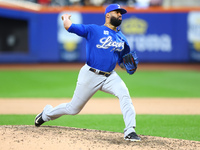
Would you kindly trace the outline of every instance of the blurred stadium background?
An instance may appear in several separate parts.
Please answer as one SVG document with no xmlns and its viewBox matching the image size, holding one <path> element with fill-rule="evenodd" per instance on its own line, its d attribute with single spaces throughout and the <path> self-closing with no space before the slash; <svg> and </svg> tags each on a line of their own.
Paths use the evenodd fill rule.
<svg viewBox="0 0 200 150">
<path fill-rule="evenodd" d="M 63 27 L 61 19 L 61 15 L 64 13 L 72 14 L 72 20 L 74 23 L 93 24 L 103 25 L 104 21 L 104 10 L 106 6 L 111 3 L 119 3 L 128 10 L 128 14 L 124 15 L 121 27 L 122 32 L 126 35 L 132 50 L 136 50 L 139 57 L 140 63 L 194 63 L 198 64 L 200 61 L 200 0 L 107 0 L 109 1 L 101 0 L 0 0 L 0 65 L 11 63 L 48 63 L 75 62 L 82 63 L 86 61 L 85 46 L 85 39 L 79 37 L 73 34 L 68 33 Z"/>
</svg>

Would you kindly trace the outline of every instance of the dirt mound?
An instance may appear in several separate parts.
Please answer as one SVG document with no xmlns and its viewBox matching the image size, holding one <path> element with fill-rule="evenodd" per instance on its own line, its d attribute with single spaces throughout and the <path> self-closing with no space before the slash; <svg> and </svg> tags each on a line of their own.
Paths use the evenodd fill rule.
<svg viewBox="0 0 200 150">
<path fill-rule="evenodd" d="M 116 149 L 121 150 L 125 149 L 128 150 L 159 150 L 157 149 L 164 150 L 186 150 L 190 149 L 191 150 L 195 150 L 200 149 L 200 142 L 196 141 L 192 141 L 175 139 L 171 139 L 159 137 L 146 136 L 140 135 L 142 142 L 132 142 L 123 140 L 123 133 L 118 133 L 103 131 L 84 129 L 71 128 L 67 127 L 47 126 L 43 126 L 38 128 L 33 126 L 0 126 L 0 150 L 7 150 L 18 149 L 22 150 L 33 149 L 37 150 L 41 149 L 46 150 L 59 150 L 63 149 L 68 150 L 112 150 Z"/>
</svg>

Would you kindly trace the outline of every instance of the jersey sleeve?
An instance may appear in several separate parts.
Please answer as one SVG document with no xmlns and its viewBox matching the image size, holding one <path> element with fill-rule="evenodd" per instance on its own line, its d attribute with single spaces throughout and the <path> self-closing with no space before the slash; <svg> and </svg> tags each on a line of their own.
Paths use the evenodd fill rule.
<svg viewBox="0 0 200 150">
<path fill-rule="evenodd" d="M 87 32 L 88 34 L 86 26 L 82 24 L 77 24 L 71 23 L 73 24 L 69 27 L 68 32 L 74 33 L 78 35 L 79 36 L 83 37 L 87 37 Z"/>
</svg>

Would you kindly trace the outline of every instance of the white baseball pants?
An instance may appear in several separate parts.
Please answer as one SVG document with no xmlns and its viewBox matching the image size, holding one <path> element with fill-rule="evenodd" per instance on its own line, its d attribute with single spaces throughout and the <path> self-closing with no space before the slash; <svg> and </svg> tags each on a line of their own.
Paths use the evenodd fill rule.
<svg viewBox="0 0 200 150">
<path fill-rule="evenodd" d="M 135 112 L 135 110 L 130 97 L 129 92 L 125 84 L 115 71 L 112 71 L 111 75 L 108 77 L 103 76 L 90 71 L 89 70 L 90 67 L 86 64 L 80 70 L 77 83 L 72 100 L 68 103 L 64 103 L 59 105 L 54 108 L 50 105 L 47 105 L 44 109 L 42 117 L 44 121 L 47 121 L 56 119 L 63 115 L 75 115 L 79 113 L 88 101 L 98 90 L 115 95 L 119 99 L 121 111 L 122 111 L 123 117 L 125 123 L 124 136 L 128 136 L 127 135 L 132 132 L 135 132 L 134 128 L 136 127 Z"/>
</svg>

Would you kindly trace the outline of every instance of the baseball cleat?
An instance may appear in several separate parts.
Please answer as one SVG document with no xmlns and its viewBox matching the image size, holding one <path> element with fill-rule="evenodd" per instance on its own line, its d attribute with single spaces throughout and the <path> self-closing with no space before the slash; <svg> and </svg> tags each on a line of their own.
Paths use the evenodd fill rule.
<svg viewBox="0 0 200 150">
<path fill-rule="evenodd" d="M 43 112 L 39 114 L 38 114 L 35 119 L 35 126 L 38 127 L 44 123 L 45 122 L 42 118 L 42 116 Z"/>
<path fill-rule="evenodd" d="M 141 141 L 141 138 L 134 132 L 133 132 L 129 134 L 123 139 L 127 140 L 132 141 Z"/>
</svg>

